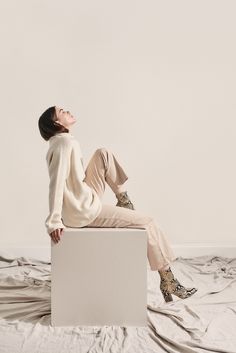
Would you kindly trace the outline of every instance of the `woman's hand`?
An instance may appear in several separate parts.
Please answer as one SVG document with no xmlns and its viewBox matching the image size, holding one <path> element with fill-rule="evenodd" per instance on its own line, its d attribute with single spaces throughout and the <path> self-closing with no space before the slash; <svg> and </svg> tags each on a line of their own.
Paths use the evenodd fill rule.
<svg viewBox="0 0 236 353">
<path fill-rule="evenodd" d="M 63 228 L 59 228 L 50 233 L 50 236 L 52 240 L 56 243 L 58 243 L 60 241 L 60 237 L 63 233 Z"/>
</svg>

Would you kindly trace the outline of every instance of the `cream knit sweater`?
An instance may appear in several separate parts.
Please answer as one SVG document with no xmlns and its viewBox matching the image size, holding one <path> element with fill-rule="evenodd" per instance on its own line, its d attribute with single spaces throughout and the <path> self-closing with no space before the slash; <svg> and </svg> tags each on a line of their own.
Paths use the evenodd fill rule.
<svg viewBox="0 0 236 353">
<path fill-rule="evenodd" d="M 71 133 L 58 133 L 49 139 L 49 148 L 46 157 L 50 181 L 49 184 L 49 214 L 45 221 L 48 235 L 55 229 L 69 227 L 82 227 L 87 225 L 95 219 L 100 212 L 102 207 L 102 204 L 96 192 L 84 182 L 85 174 L 83 164 L 83 157 L 79 143 Z"/>
</svg>

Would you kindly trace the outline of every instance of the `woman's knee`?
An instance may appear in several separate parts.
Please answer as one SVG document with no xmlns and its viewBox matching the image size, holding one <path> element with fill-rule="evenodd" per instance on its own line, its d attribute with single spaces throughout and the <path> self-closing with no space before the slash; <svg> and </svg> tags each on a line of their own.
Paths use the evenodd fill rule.
<svg viewBox="0 0 236 353">
<path fill-rule="evenodd" d="M 146 225 L 150 225 L 149 224 L 154 222 L 154 219 L 151 217 L 147 216 L 146 219 Z"/>
<path fill-rule="evenodd" d="M 99 147 L 101 148 L 96 149 L 95 153 L 99 154 L 103 154 L 107 152 L 108 151 L 107 148 L 103 147 Z"/>
<path fill-rule="evenodd" d="M 137 223 L 138 223 L 146 227 L 151 223 L 155 221 L 154 220 L 152 217 L 144 215 L 137 211 L 133 211 L 133 210 L 131 211 L 136 213 L 136 217 L 135 217 L 137 221 Z"/>
</svg>

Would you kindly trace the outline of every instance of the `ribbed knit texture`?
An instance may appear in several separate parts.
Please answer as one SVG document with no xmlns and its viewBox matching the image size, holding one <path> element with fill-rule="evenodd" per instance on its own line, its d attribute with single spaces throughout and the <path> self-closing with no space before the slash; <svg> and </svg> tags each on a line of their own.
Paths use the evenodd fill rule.
<svg viewBox="0 0 236 353">
<path fill-rule="evenodd" d="M 54 229 L 69 227 L 82 227 L 87 225 L 95 219 L 100 212 L 102 207 L 101 201 L 95 191 L 86 184 L 85 180 L 85 173 L 83 163 L 83 157 L 78 140 L 70 133 L 59 133 L 49 139 L 49 148 L 46 157 L 48 167 L 48 171 L 50 180 L 49 185 L 49 214 L 45 221 L 47 232 L 49 235 Z"/>
</svg>

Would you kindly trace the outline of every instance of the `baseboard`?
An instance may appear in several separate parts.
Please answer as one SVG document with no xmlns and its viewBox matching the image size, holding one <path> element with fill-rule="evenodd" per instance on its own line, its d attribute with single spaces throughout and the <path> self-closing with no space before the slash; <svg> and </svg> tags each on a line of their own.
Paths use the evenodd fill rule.
<svg viewBox="0 0 236 353">
<path fill-rule="evenodd" d="M 187 244 L 173 244 L 172 247 L 177 257 L 188 258 L 207 255 L 227 257 L 232 258 L 236 258 L 236 244 L 229 244 L 225 245 L 201 243 L 189 243 Z M 11 258 L 22 257 L 32 258 L 51 263 L 51 247 L 22 247 L 0 246 L 0 255 L 6 256 Z"/>
<path fill-rule="evenodd" d="M 41 247 L 16 247 L 6 246 L 8 247 L 1 246 L 0 249 L 0 255 L 12 258 L 24 257 L 37 259 L 42 261 L 51 262 L 51 247 L 45 247 L 47 246 Z"/>
<path fill-rule="evenodd" d="M 232 244 L 223 244 L 225 245 L 210 243 L 190 243 L 186 244 L 176 244 L 172 246 L 173 249 L 175 253 L 178 257 L 188 258 L 202 256 L 206 255 L 219 256 L 225 257 L 234 258 L 236 257 L 236 243 Z"/>
</svg>

